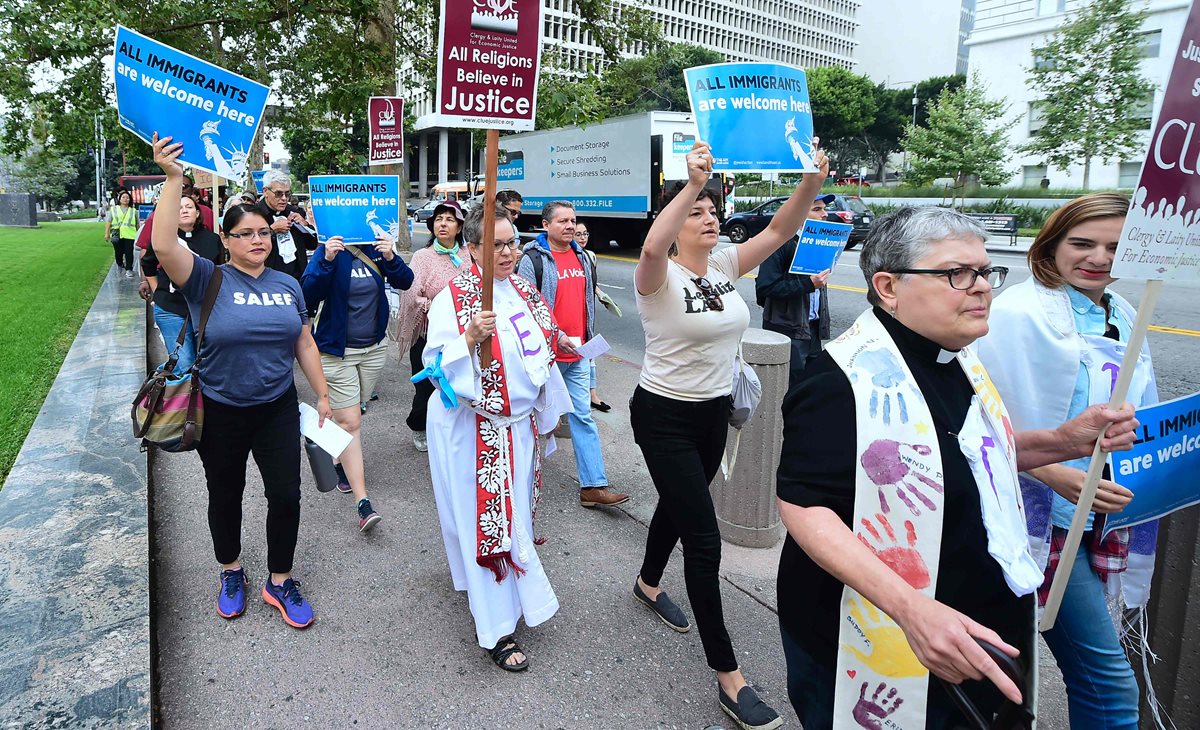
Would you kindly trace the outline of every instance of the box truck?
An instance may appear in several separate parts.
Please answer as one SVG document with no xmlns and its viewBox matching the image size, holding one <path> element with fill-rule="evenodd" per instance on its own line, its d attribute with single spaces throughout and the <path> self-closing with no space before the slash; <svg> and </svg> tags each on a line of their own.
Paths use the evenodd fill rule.
<svg viewBox="0 0 1200 730">
<path fill-rule="evenodd" d="M 677 183 L 687 181 L 686 156 L 696 139 L 696 130 L 691 113 L 658 111 L 609 119 L 586 127 L 574 126 L 511 135 L 500 138 L 498 190 L 515 189 L 525 198 L 518 225 L 522 232 L 541 228 L 541 208 L 551 200 L 570 200 L 580 218 L 589 223 L 593 242 L 614 241 L 624 247 L 638 247 L 663 204 L 663 196 Z M 725 216 L 725 178 L 717 174 L 707 183 L 716 195 L 718 215 Z"/>
</svg>

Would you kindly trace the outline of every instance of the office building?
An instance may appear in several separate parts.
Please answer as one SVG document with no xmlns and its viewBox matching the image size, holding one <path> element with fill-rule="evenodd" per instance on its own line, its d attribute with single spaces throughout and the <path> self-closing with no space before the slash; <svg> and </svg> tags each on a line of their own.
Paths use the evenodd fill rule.
<svg viewBox="0 0 1200 730">
<path fill-rule="evenodd" d="M 1009 134 L 1015 171 L 1010 186 L 1037 187 L 1044 177 L 1056 188 L 1082 186 L 1082 161 L 1065 171 L 1050 167 L 1038 155 L 1016 151 L 1040 128 L 1042 121 L 1035 104 L 1038 94 L 1027 86 L 1028 69 L 1034 62 L 1034 50 L 1044 45 L 1075 11 L 1087 4 L 1088 0 L 977 0 L 974 28 L 968 41 L 970 72 L 978 72 L 991 98 L 1001 98 L 1009 104 L 1008 115 L 1020 118 Z M 1148 143 L 1152 114 L 1161 101 L 1163 88 L 1172 66 L 1189 6 L 1188 0 L 1149 0 L 1145 4 L 1148 14 L 1140 33 L 1142 44 L 1141 74 L 1158 87 L 1153 102 L 1128 111 L 1143 119 Z M 1093 158 L 1090 176 L 1090 188 L 1131 188 L 1136 184 L 1145 152 L 1144 148 L 1123 158 L 1106 162 Z"/>
</svg>

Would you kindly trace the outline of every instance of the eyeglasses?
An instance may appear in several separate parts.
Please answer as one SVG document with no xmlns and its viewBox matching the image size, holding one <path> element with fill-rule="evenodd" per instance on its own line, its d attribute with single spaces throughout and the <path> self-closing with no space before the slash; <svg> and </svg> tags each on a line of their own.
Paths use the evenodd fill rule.
<svg viewBox="0 0 1200 730">
<path fill-rule="evenodd" d="M 588 232 L 576 232 L 575 237 L 578 238 L 588 238 L 590 237 L 590 233 Z"/>
<path fill-rule="evenodd" d="M 719 293 L 705 277 L 698 277 L 691 280 L 699 287 L 701 295 L 708 309 L 716 311 L 723 311 L 724 307 Z"/>
<path fill-rule="evenodd" d="M 978 278 L 982 276 L 993 289 L 1002 287 L 1009 271 L 1008 267 L 1000 266 L 993 266 L 982 269 L 976 269 L 968 267 L 957 267 L 945 269 L 901 269 L 890 272 L 898 274 L 921 274 L 941 276 L 945 276 L 953 289 L 960 290 L 967 290 L 974 286 Z"/>
<path fill-rule="evenodd" d="M 292 199 L 292 191 L 280 191 L 274 190 L 270 188 L 266 188 L 267 192 L 271 193 L 276 197 L 286 199 Z"/>
<path fill-rule="evenodd" d="M 252 240 L 256 239 L 267 240 L 271 240 L 272 231 L 269 229 L 262 229 L 257 231 L 245 231 L 238 233 L 231 232 L 226 235 L 239 240 Z"/>
<path fill-rule="evenodd" d="M 519 248 L 520 243 L 518 237 L 504 241 L 494 241 L 494 247 L 496 252 L 500 252 L 506 248 L 509 248 L 515 251 Z"/>
</svg>

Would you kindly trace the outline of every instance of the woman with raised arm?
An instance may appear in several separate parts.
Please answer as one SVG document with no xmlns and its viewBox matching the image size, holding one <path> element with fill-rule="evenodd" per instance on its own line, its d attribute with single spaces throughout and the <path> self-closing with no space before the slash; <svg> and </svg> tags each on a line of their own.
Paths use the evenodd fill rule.
<svg viewBox="0 0 1200 730">
<path fill-rule="evenodd" d="M 685 582 L 709 666 L 717 672 L 719 706 L 745 730 L 777 728 L 783 720 L 759 698 L 743 677 L 724 622 L 719 583 L 721 541 L 709 486 L 721 462 L 728 431 L 734 362 L 742 335 L 749 323 L 749 309 L 733 285 L 798 231 L 829 170 L 823 151 L 814 152 L 821 171 L 807 174 L 764 231 L 743 244 L 717 251 L 719 226 L 713 193 L 706 187 L 713 161 L 708 144 L 697 142 L 687 157 L 688 182 L 676 190 L 648 232 L 635 273 L 638 307 L 646 335 L 645 359 L 640 380 L 631 402 L 632 428 L 660 497 L 648 533 L 645 557 L 632 592 L 674 631 L 688 632 L 690 621 L 659 586 L 674 545 L 683 542 Z"/>
<path fill-rule="evenodd" d="M 208 520 L 217 562 L 221 565 L 217 613 L 232 620 L 245 611 L 248 580 L 240 560 L 242 505 L 248 456 L 253 454 L 263 479 L 267 501 L 268 577 L 261 591 L 265 601 L 279 610 L 287 624 L 300 629 L 312 624 L 315 616 L 292 573 L 300 516 L 300 441 L 298 404 L 292 365 L 297 360 L 318 398 L 319 424 L 332 417 L 328 390 L 300 286 L 295 279 L 264 266 L 271 249 L 271 225 L 255 206 L 235 205 L 224 215 L 222 240 L 229 252 L 229 263 L 219 266 L 178 244 L 177 227 L 183 175 L 178 160 L 183 145 L 154 134 L 154 158 L 166 176 L 150 243 L 161 267 L 185 298 L 191 318 L 200 326 L 200 313 L 212 282 L 217 279 L 214 303 L 197 352 L 205 406 L 205 428 L 197 450 L 203 463 L 209 495 Z"/>
</svg>

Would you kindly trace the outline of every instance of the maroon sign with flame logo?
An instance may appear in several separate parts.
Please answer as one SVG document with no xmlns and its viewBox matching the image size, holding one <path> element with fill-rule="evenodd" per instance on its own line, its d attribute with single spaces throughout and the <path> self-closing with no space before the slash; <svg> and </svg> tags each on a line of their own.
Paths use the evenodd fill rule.
<svg viewBox="0 0 1200 730">
<path fill-rule="evenodd" d="M 1112 271 L 1113 276 L 1149 279 L 1177 279 L 1200 280 L 1200 124 L 1200 7 L 1194 1 L 1187 18 L 1144 163 Z"/>
<path fill-rule="evenodd" d="M 403 137 L 403 100 L 397 97 L 370 97 L 368 104 L 369 142 L 369 165 L 403 163 L 404 142 Z"/>
<path fill-rule="evenodd" d="M 542 34 L 542 0 L 442 0 L 437 93 L 437 125 L 452 127 L 494 128 L 518 131 L 533 130 Z"/>
</svg>

